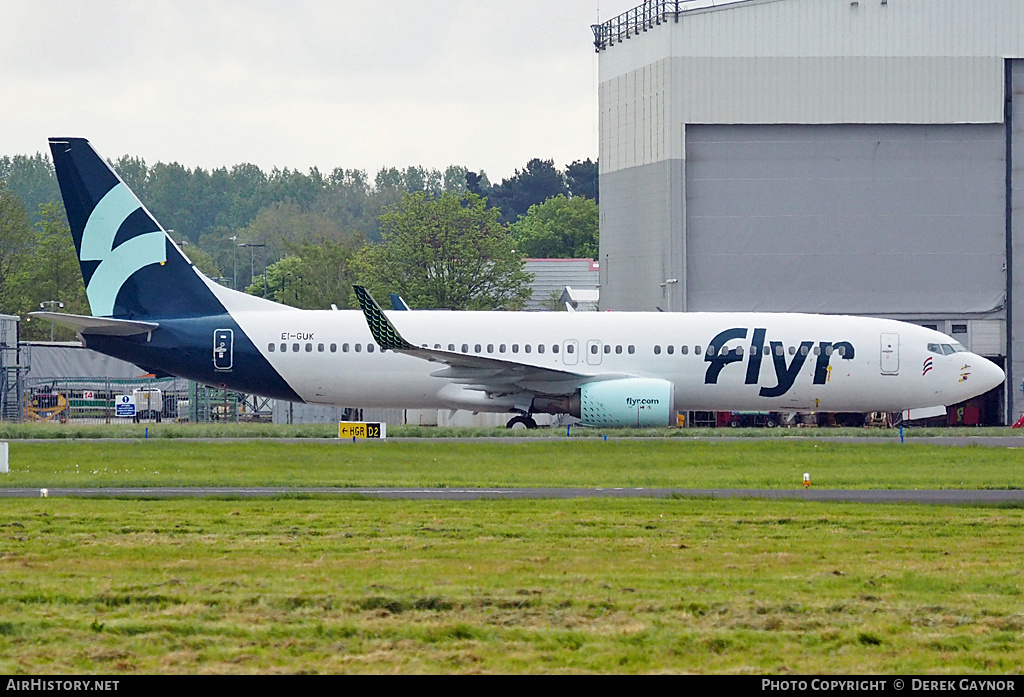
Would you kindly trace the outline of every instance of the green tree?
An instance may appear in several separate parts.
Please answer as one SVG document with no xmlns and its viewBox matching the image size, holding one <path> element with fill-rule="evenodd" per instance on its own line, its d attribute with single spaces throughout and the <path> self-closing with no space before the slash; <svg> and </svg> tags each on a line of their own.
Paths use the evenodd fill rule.
<svg viewBox="0 0 1024 697">
<path fill-rule="evenodd" d="M 0 179 L 0 313 L 14 312 L 14 298 L 12 294 L 12 286 L 30 254 L 34 241 L 27 214 L 20 200 L 8 190 L 3 179 Z"/>
<path fill-rule="evenodd" d="M 61 311 L 72 314 L 91 314 L 76 252 L 62 203 L 54 201 L 40 207 L 39 220 L 35 226 L 35 237 L 32 254 L 17 277 L 12 289 L 15 295 L 19 314 L 23 315 L 40 309 L 40 302 L 59 301 L 65 303 Z M 48 340 L 52 334 L 50 322 L 32 320 L 24 323 L 21 329 L 23 339 Z M 53 331 L 53 337 L 57 340 L 72 340 L 75 334 L 73 330 L 57 327 Z"/>
<path fill-rule="evenodd" d="M 223 276 L 221 268 L 215 263 L 211 255 L 195 244 L 189 244 L 184 240 L 180 243 L 182 250 L 186 256 L 198 270 L 211 279 L 221 279 Z"/>
<path fill-rule="evenodd" d="M 473 194 L 446 193 L 435 200 L 420 192 L 405 195 L 400 202 L 381 216 L 382 242 L 362 248 L 355 260 L 357 276 L 378 298 L 397 291 L 412 307 L 427 309 L 480 310 L 520 310 L 530 296 L 529 275 L 523 271 L 522 256 L 516 253 L 512 240 L 498 220 L 498 211 L 487 208 L 485 200 Z"/>
<path fill-rule="evenodd" d="M 586 197 L 599 203 L 599 177 L 598 164 L 588 159 L 584 161 L 577 160 L 566 167 L 565 176 L 572 197 Z"/>
<path fill-rule="evenodd" d="M 364 240 L 354 235 L 346 240 L 325 240 L 289 245 L 291 254 L 270 265 L 267 270 L 267 294 L 269 298 L 278 302 L 303 309 L 326 309 L 333 305 L 343 308 L 354 307 L 352 288 L 354 278 L 351 266 L 352 259 Z M 245 292 L 262 297 L 264 290 L 263 274 L 259 274 Z"/>
<path fill-rule="evenodd" d="M 553 160 L 541 160 L 536 158 L 529 161 L 524 170 L 516 170 L 515 175 L 504 180 L 498 185 L 492 187 L 488 195 L 489 204 L 501 210 L 502 219 L 510 223 L 515 221 L 521 216 L 526 214 L 530 207 L 557 195 L 569 193 L 564 175 L 555 168 Z"/>
<path fill-rule="evenodd" d="M 574 198 L 558 195 L 540 204 L 531 206 L 528 213 L 511 226 L 519 252 L 526 258 L 581 258 L 596 259 L 598 252 L 599 221 L 598 206 L 593 200 L 579 197 Z"/>
<path fill-rule="evenodd" d="M 38 211 L 40 206 L 48 202 L 59 198 L 60 194 L 55 174 L 48 154 L 38 153 L 32 156 L 18 155 L 11 157 L 0 157 L 0 179 L 4 180 L 9 191 L 15 195 L 29 213 Z"/>
</svg>

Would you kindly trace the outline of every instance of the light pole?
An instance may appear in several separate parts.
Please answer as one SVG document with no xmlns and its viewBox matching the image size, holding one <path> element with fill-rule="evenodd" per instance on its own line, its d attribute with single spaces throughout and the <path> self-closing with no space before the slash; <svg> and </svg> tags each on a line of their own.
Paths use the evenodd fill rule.
<svg viewBox="0 0 1024 697">
<path fill-rule="evenodd" d="M 40 302 L 40 309 L 45 309 L 48 304 L 50 307 L 50 312 L 54 312 L 55 307 L 61 309 L 65 306 L 63 302 L 58 300 L 53 300 L 47 301 Z M 51 342 L 55 341 L 54 340 L 54 325 L 51 320 Z"/>
<path fill-rule="evenodd" d="M 250 284 L 254 279 L 254 252 L 255 248 L 263 248 L 263 264 L 264 290 L 263 297 L 266 298 L 268 288 L 267 284 L 266 269 L 265 243 L 239 243 L 236 247 L 244 248 L 249 247 L 251 254 Z"/>
<path fill-rule="evenodd" d="M 237 291 L 237 246 L 236 242 L 237 240 L 237 236 L 233 236 L 229 238 L 233 243 L 233 282 L 232 289 Z"/>
</svg>

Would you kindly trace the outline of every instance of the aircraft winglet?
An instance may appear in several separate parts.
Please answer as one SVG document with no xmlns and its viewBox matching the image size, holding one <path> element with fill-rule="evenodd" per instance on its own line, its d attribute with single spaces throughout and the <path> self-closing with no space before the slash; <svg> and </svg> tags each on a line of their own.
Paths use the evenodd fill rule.
<svg viewBox="0 0 1024 697">
<path fill-rule="evenodd" d="M 381 349 L 400 350 L 413 350 L 417 348 L 405 340 L 386 316 L 383 311 L 367 290 L 361 286 L 355 284 L 353 288 L 361 308 L 367 321 L 368 326 L 374 339 Z"/>
</svg>

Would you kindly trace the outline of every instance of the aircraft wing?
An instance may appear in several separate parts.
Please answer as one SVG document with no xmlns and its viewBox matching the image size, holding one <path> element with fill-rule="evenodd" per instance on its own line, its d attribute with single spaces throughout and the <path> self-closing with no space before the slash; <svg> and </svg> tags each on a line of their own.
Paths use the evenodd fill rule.
<svg viewBox="0 0 1024 697">
<path fill-rule="evenodd" d="M 447 367 L 430 374 L 435 377 L 449 379 L 470 389 L 482 390 L 492 394 L 507 394 L 519 392 L 554 395 L 570 394 L 585 383 L 633 376 L 604 373 L 597 375 L 538 366 L 494 357 L 466 354 L 440 349 L 417 346 L 403 338 L 367 290 L 359 285 L 353 287 L 374 339 L 380 348 L 443 364 Z"/>
<path fill-rule="evenodd" d="M 159 323 L 116 319 L 49 312 L 40 311 L 30 313 L 30 315 L 76 330 L 80 333 L 115 336 L 129 336 L 151 332 L 159 327 Z"/>
</svg>

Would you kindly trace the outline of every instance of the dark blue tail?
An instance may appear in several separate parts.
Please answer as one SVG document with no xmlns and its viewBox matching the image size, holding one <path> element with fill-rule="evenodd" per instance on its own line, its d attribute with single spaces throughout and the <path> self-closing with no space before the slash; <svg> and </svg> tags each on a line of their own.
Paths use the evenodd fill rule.
<svg viewBox="0 0 1024 697">
<path fill-rule="evenodd" d="M 50 138 L 49 143 L 68 219 L 78 255 L 93 316 L 140 320 L 222 314 L 226 309 L 211 290 L 209 283 L 192 265 L 159 224 L 113 170 L 96 152 L 87 140 L 79 138 Z"/>
</svg>

